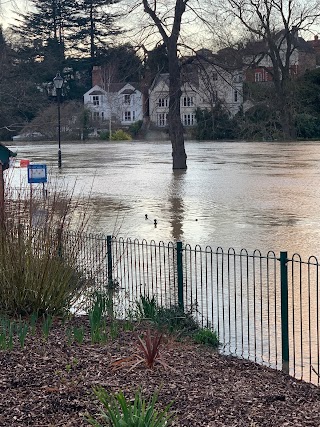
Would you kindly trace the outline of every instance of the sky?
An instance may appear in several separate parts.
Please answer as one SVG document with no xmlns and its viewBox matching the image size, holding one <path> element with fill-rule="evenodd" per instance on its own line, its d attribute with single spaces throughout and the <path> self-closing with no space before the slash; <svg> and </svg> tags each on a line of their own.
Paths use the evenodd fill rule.
<svg viewBox="0 0 320 427">
<path fill-rule="evenodd" d="M 15 12 L 24 12 L 27 10 L 28 6 L 28 1 L 26 0 L 0 0 L 1 9 L 0 14 L 0 22 L 3 26 L 5 29 L 8 25 L 13 23 L 14 19 Z"/>
<path fill-rule="evenodd" d="M 153 47 L 156 41 L 160 39 L 158 32 L 155 28 L 149 27 L 149 30 L 153 33 L 153 37 L 150 37 L 150 33 L 147 29 L 142 30 L 142 23 L 141 16 L 142 8 L 138 8 L 136 16 L 135 14 L 130 15 L 130 24 L 139 30 L 128 33 L 128 31 L 125 36 L 127 41 L 131 42 L 134 45 L 138 43 L 145 42 L 146 47 L 149 49 Z M 0 0 L 0 23 L 6 28 L 14 23 L 15 12 L 25 13 L 31 6 L 31 2 L 28 0 Z M 208 35 L 208 30 L 200 25 L 195 25 L 194 19 L 188 19 L 188 15 L 183 16 L 187 21 L 183 27 L 181 35 L 186 45 L 195 45 L 195 41 L 203 38 L 204 34 Z M 127 2 L 125 0 L 117 5 L 123 6 L 124 8 Z M 129 27 L 127 19 L 123 26 L 127 29 L 129 29 Z M 203 46 L 203 40 L 198 44 Z M 144 41 L 144 35 L 146 38 Z"/>
</svg>

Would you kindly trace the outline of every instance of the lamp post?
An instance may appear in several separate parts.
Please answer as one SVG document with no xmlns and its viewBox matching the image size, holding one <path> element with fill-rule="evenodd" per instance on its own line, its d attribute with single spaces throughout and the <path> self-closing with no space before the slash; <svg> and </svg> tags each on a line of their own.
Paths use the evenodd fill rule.
<svg viewBox="0 0 320 427">
<path fill-rule="evenodd" d="M 61 144 L 61 129 L 60 110 L 61 98 L 61 94 L 63 83 L 63 79 L 60 74 L 58 71 L 53 81 L 57 96 L 58 112 L 58 166 L 60 169 L 62 165 Z"/>
</svg>

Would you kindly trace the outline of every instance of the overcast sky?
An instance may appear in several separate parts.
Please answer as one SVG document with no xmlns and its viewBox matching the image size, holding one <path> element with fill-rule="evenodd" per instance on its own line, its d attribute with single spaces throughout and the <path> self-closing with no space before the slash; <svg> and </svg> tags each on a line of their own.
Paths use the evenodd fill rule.
<svg viewBox="0 0 320 427">
<path fill-rule="evenodd" d="M 28 1 L 26 0 L 0 0 L 1 9 L 0 20 L 1 24 L 6 28 L 9 24 L 13 22 L 14 18 L 15 12 L 24 12 L 27 10 L 28 6 Z"/>
</svg>

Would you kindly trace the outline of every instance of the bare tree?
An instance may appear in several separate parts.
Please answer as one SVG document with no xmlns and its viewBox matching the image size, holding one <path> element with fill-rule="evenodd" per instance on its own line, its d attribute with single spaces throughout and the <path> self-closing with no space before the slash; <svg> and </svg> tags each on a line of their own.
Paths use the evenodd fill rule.
<svg viewBox="0 0 320 427">
<path fill-rule="evenodd" d="M 165 15 L 155 0 L 142 0 L 144 10 L 151 18 L 158 30 L 166 47 L 168 56 L 169 66 L 169 113 L 168 117 L 169 127 L 169 133 L 172 145 L 173 169 L 187 169 L 186 159 L 187 159 L 184 145 L 183 126 L 181 122 L 180 111 L 181 83 L 180 64 L 178 56 L 178 44 L 181 27 L 182 17 L 186 10 L 186 7 L 189 0 L 175 0 L 174 13 L 171 25 L 171 30 L 166 24 Z"/>
<path fill-rule="evenodd" d="M 295 137 L 295 131 L 292 107 L 292 66 L 295 62 L 300 39 L 297 32 L 310 31 L 319 22 L 319 0 L 312 0 L 303 4 L 297 0 L 228 0 L 221 5 L 219 16 L 223 17 L 225 26 L 228 19 L 232 22 L 236 18 L 249 35 L 260 42 L 262 56 L 255 57 L 256 64 L 263 64 L 262 59 L 267 57 L 269 61 L 268 72 L 272 75 L 275 92 L 275 105 L 282 127 L 284 139 L 290 139 Z"/>
</svg>

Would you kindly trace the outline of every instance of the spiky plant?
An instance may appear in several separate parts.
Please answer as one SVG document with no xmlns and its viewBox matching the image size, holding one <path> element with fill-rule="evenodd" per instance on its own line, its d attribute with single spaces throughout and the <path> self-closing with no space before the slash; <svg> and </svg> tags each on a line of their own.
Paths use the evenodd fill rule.
<svg viewBox="0 0 320 427">
<path fill-rule="evenodd" d="M 167 405 L 162 411 L 157 410 L 156 405 L 158 397 L 156 391 L 148 401 L 142 397 L 140 392 L 136 392 L 133 404 L 127 400 L 122 392 L 113 395 L 108 393 L 105 389 L 101 387 L 94 388 L 95 395 L 103 406 L 100 415 L 96 416 L 89 415 L 87 418 L 88 422 L 93 426 L 98 427 L 108 426 L 115 427 L 162 427 L 169 426 L 172 419 L 172 415 L 169 411 L 172 404 Z"/>
</svg>

